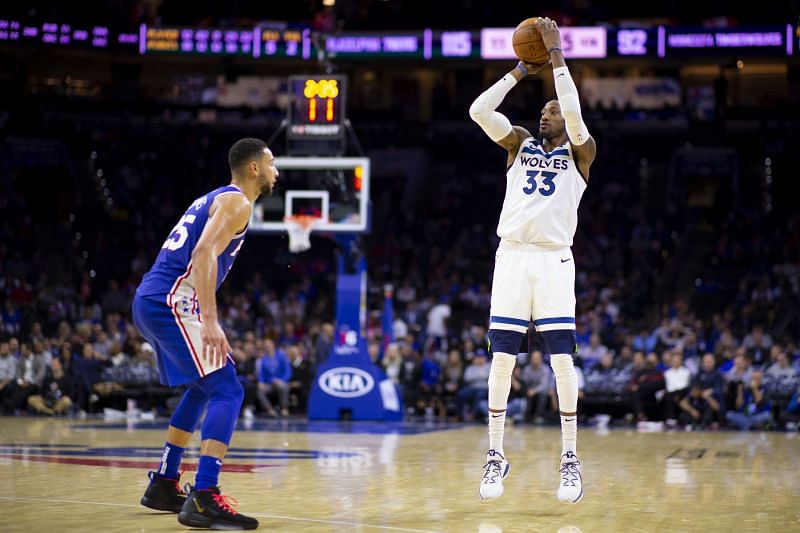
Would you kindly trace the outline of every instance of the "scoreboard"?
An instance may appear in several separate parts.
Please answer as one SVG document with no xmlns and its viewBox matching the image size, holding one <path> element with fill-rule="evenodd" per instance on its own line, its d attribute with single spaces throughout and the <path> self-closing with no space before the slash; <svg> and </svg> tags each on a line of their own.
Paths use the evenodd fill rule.
<svg viewBox="0 0 800 533">
<path fill-rule="evenodd" d="M 252 56 L 253 50 L 254 32 L 250 30 L 230 29 L 158 27 L 152 27 L 146 29 L 145 53 L 190 53 L 216 55 L 237 55 Z"/>
<path fill-rule="evenodd" d="M 333 60 L 369 61 L 395 58 L 421 62 L 441 60 L 516 60 L 512 44 L 514 28 L 510 27 L 440 31 L 429 28 L 416 29 L 404 32 L 344 32 L 314 35 L 308 26 L 277 22 L 264 22 L 252 27 L 191 27 L 142 25 L 122 30 L 112 27 L 87 23 L 74 24 L 56 20 L 32 21 L 0 17 L 0 45 L 5 43 L 50 48 L 109 49 L 144 55 L 195 55 L 215 57 L 248 57 L 256 59 L 279 58 L 310 61 L 324 55 Z M 642 27 L 561 27 L 562 46 L 565 57 L 579 59 L 630 58 L 642 57 L 676 59 L 687 57 L 796 57 L 800 38 L 800 29 L 792 22 L 761 26 L 744 26 L 719 28 L 681 27 L 662 25 Z"/>
<path fill-rule="evenodd" d="M 345 59 L 402 58 L 418 60 L 443 59 L 480 59 L 480 31 L 435 31 L 429 28 L 419 31 L 402 33 L 398 32 L 386 33 L 345 33 L 325 36 L 323 45 L 326 53 L 333 57 Z"/>
<path fill-rule="evenodd" d="M 108 26 L 85 24 L 74 24 L 52 21 L 33 23 L 12 19 L 0 19 L 0 42 L 44 46 L 42 47 L 96 49 L 100 50 L 110 48 L 129 48 L 135 52 L 138 40 L 137 32 L 112 32 Z"/>
<path fill-rule="evenodd" d="M 140 53 L 145 54 L 187 54 L 221 56 L 237 56 L 258 58 L 263 57 L 281 57 L 307 59 L 311 58 L 311 49 L 310 28 L 292 29 L 277 29 L 260 27 L 250 28 L 199 28 L 177 27 L 147 27 L 143 24 L 140 33 L 141 38 Z"/>
<path fill-rule="evenodd" d="M 622 28 L 609 30 L 609 40 L 616 45 L 609 48 L 618 56 L 625 57 L 646 56 L 663 58 L 678 57 L 760 56 L 765 57 L 785 57 L 794 55 L 795 28 L 790 24 L 783 26 L 741 27 L 731 28 L 687 28 L 660 26 L 649 28 Z"/>
</svg>

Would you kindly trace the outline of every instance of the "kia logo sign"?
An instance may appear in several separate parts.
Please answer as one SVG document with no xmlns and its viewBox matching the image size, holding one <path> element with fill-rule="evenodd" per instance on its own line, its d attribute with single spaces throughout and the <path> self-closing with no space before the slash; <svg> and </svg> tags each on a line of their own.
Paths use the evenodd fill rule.
<svg viewBox="0 0 800 533">
<path fill-rule="evenodd" d="M 361 369 L 350 367 L 338 367 L 321 373 L 318 381 L 322 390 L 329 395 L 341 398 L 353 398 L 365 395 L 373 389 L 374 385 L 374 379 L 369 373 Z"/>
</svg>

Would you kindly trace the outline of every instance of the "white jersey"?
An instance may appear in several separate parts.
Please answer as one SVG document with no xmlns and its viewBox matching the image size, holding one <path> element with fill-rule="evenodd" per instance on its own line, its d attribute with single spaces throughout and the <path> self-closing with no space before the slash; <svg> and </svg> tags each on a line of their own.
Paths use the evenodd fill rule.
<svg viewBox="0 0 800 533">
<path fill-rule="evenodd" d="M 533 244 L 547 248 L 571 247 L 577 224 L 577 211 L 582 196 L 588 184 L 578 171 L 569 141 L 547 153 L 538 139 L 531 137 L 522 142 L 513 163 L 507 172 L 506 193 L 497 229 L 498 236 L 503 240 L 515 243 Z"/>
</svg>

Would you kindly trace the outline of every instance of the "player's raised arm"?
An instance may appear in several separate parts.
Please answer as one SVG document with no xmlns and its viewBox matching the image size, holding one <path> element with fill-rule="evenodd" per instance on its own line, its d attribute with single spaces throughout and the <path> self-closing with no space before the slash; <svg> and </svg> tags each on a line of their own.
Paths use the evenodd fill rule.
<svg viewBox="0 0 800 533">
<path fill-rule="evenodd" d="M 202 353 L 204 358 L 215 366 L 222 366 L 228 353 L 232 350 L 218 321 L 217 309 L 215 293 L 217 280 L 218 258 L 224 251 L 237 233 L 246 227 L 251 213 L 251 204 L 243 194 L 234 194 L 217 197 L 207 223 L 192 253 L 192 275 L 202 316 L 201 336 L 203 343 Z"/>
<path fill-rule="evenodd" d="M 512 126 L 508 118 L 496 110 L 507 94 L 519 81 L 530 74 L 538 73 L 547 64 L 539 65 L 530 64 L 520 61 L 515 68 L 505 75 L 488 89 L 482 93 L 478 97 L 472 104 L 469 111 L 471 117 L 486 133 L 492 140 L 510 152 L 510 157 L 515 157 L 521 142 L 526 138 L 531 136 L 530 132 L 519 126 Z"/>
<path fill-rule="evenodd" d="M 588 179 L 588 171 L 596 155 L 596 145 L 587 128 L 582 118 L 579 98 L 577 88 L 566 65 L 561 48 L 560 33 L 556 23 L 548 18 L 541 18 L 540 25 L 543 43 L 549 52 L 553 68 L 555 87 L 568 137 L 573 147 L 573 152 L 584 176 Z"/>
</svg>

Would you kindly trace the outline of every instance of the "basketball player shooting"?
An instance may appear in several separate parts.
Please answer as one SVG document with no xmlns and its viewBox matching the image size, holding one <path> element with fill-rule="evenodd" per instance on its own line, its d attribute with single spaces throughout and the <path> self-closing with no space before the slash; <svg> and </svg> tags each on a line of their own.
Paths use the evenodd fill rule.
<svg viewBox="0 0 800 533">
<path fill-rule="evenodd" d="M 596 145 L 582 119 L 577 90 L 563 57 L 559 30 L 554 20 L 539 18 L 538 23 L 544 48 L 544 65 L 522 62 L 477 98 L 470 108 L 470 114 L 491 139 L 508 151 L 506 192 L 497 230 L 500 240 L 492 285 L 489 340 L 493 356 L 489 379 L 489 449 L 479 491 L 482 500 L 496 499 L 503 494 L 503 479 L 509 474 L 509 465 L 502 447 L 507 401 L 516 357 L 531 320 L 544 339 L 555 378 L 561 418 L 562 444 L 558 500 L 575 504 L 583 497 L 581 467 L 576 453 L 578 384 L 572 358 L 576 351 L 575 320 L 575 270 L 571 247 L 576 227 L 579 201 L 588 184 L 589 170 L 596 154 Z M 548 101 L 540 112 L 539 139 L 520 126 L 512 126 L 509 119 L 496 110 L 508 92 L 527 75 L 540 72 L 548 63 L 552 63 L 557 100 Z"/>
<path fill-rule="evenodd" d="M 133 300 L 133 317 L 137 329 L 156 351 L 161 382 L 169 386 L 185 385 L 186 389 L 171 419 L 158 472 L 149 472 L 150 482 L 140 503 L 150 508 L 178 513 L 178 521 L 188 527 L 233 530 L 258 528 L 258 520 L 233 511 L 227 497 L 220 494 L 218 478 L 240 410 L 244 394 L 230 355 L 231 349 L 218 320 L 215 294 L 230 270 L 244 240 L 253 205 L 260 194 L 270 195 L 278 175 L 272 154 L 264 141 L 248 138 L 237 141 L 230 150 L 228 158 L 233 180 L 230 184 L 205 194 L 193 202 L 165 241 L 151 270 L 144 277 Z M 202 427 L 201 447 L 195 483 L 188 495 L 181 490 L 179 469 L 182 457 L 204 411 L 207 411 Z"/>
</svg>

